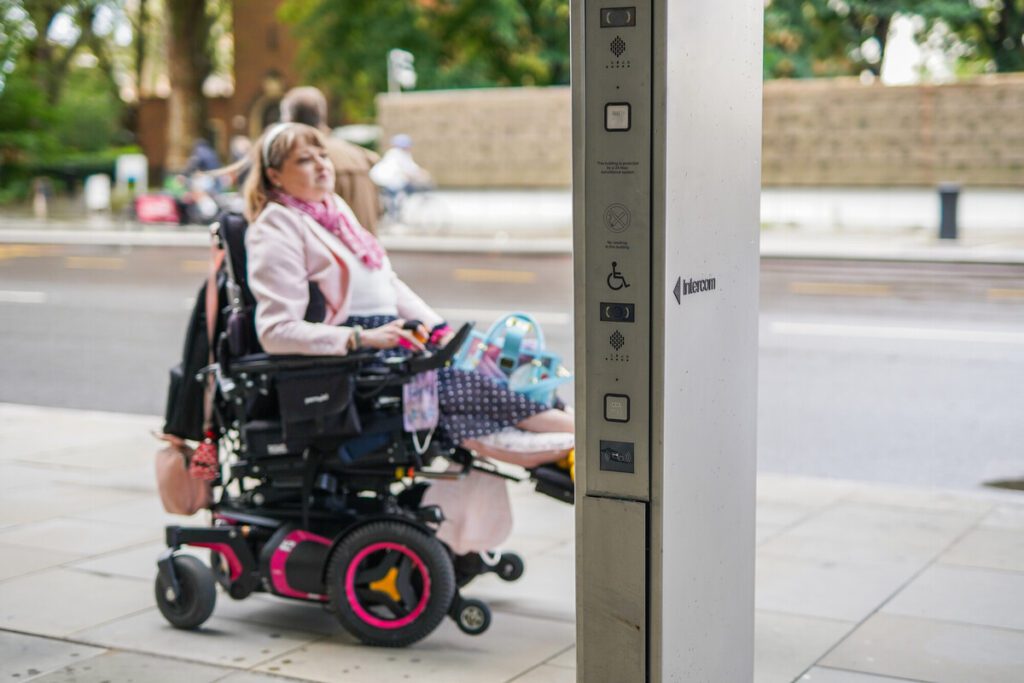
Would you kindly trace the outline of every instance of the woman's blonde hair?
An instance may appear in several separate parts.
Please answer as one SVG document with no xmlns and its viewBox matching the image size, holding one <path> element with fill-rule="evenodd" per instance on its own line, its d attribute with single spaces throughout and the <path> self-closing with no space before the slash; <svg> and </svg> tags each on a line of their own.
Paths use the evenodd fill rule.
<svg viewBox="0 0 1024 683">
<path fill-rule="evenodd" d="M 299 123 L 285 123 L 270 125 L 251 147 L 248 157 L 221 170 L 224 175 L 236 175 L 248 168 L 249 172 L 241 191 L 245 202 L 245 218 L 251 222 L 262 212 L 268 202 L 273 188 L 266 172 L 268 168 L 279 169 L 297 144 L 303 143 L 323 149 L 326 149 L 326 142 L 321 132 L 310 126 Z"/>
</svg>

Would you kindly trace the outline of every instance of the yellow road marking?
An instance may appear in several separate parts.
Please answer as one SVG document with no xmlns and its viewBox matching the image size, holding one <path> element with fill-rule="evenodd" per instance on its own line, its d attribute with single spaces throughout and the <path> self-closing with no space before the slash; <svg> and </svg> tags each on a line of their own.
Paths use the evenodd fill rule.
<svg viewBox="0 0 1024 683">
<path fill-rule="evenodd" d="M 535 272 L 529 271 L 500 270 L 486 269 L 455 269 L 454 274 L 456 280 L 466 282 L 517 284 L 531 284 L 536 282 L 537 276 Z"/>
<path fill-rule="evenodd" d="M 807 295 L 834 296 L 861 296 L 865 297 L 878 296 L 889 296 L 891 292 L 891 286 L 882 284 L 835 282 L 790 282 L 789 291 L 794 294 Z"/>
<path fill-rule="evenodd" d="M 102 257 L 80 256 L 70 256 L 65 258 L 65 267 L 69 269 L 119 270 L 124 268 L 125 259 L 120 257 Z"/>
<path fill-rule="evenodd" d="M 61 248 L 56 246 L 48 245 L 12 244 L 0 245 L 0 260 L 5 260 L 19 258 L 34 258 L 46 256 L 59 252 Z"/>
<path fill-rule="evenodd" d="M 185 260 L 180 262 L 180 267 L 183 272 L 190 273 L 208 273 L 210 266 L 209 260 Z"/>
<path fill-rule="evenodd" d="M 987 300 L 1024 300 L 1024 289 L 1004 288 L 990 288 L 987 292 Z"/>
</svg>

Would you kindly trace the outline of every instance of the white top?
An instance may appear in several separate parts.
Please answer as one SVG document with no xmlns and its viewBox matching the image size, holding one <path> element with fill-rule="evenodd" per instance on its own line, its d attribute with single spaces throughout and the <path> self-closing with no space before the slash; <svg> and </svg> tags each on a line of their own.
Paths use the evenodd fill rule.
<svg viewBox="0 0 1024 683">
<path fill-rule="evenodd" d="M 395 277 L 389 258 L 385 256 L 381 268 L 374 270 L 367 266 L 342 244 L 338 252 L 344 260 L 349 270 L 351 295 L 349 305 L 349 314 L 353 316 L 374 316 L 389 315 L 398 317 L 398 295 L 393 283 Z"/>
</svg>

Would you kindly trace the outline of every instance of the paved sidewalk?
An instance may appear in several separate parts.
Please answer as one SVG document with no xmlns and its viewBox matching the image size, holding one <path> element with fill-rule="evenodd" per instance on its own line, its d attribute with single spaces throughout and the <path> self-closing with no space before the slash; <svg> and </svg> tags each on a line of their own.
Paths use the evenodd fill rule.
<svg viewBox="0 0 1024 683">
<path fill-rule="evenodd" d="M 167 625 L 154 606 L 152 583 L 164 524 L 183 520 L 162 513 L 154 491 L 152 455 L 158 445 L 147 432 L 159 426 L 157 418 L 0 404 L 0 678 L 9 681 L 224 681 L 235 683 L 281 680 L 390 682 L 395 681 L 558 683 L 575 681 L 573 508 L 534 493 L 527 485 L 513 487 L 517 531 L 509 546 L 523 553 L 528 570 L 521 581 L 507 585 L 488 575 L 473 583 L 466 594 L 487 600 L 494 611 L 493 627 L 481 637 L 464 636 L 449 620 L 425 641 L 404 650 L 359 647 L 322 609 L 261 595 L 236 603 L 221 593 L 213 618 L 198 632 L 178 632 Z M 1024 679 L 1024 495 L 1001 491 L 938 492 L 860 483 L 762 474 L 759 478 L 757 540 L 756 682 L 873 683 L 916 681 L 943 683 L 1018 683 Z"/>
<path fill-rule="evenodd" d="M 1024 264 L 1024 192 L 976 190 L 965 192 L 961 237 L 956 240 L 937 240 L 937 201 L 931 190 L 780 190 L 767 188 L 762 194 L 761 250 L 763 258 L 816 258 Z M 390 251 L 407 251 L 535 253 L 570 253 L 572 248 L 572 208 L 569 190 L 511 190 L 469 191 L 448 190 L 432 192 L 424 210 L 431 215 L 420 225 L 382 225 L 380 238 Z M 144 225 L 100 215 L 74 220 L 41 221 L 7 213 L 0 215 L 0 243 L 44 243 L 145 246 L 207 246 L 207 232 L 203 226 Z"/>
</svg>

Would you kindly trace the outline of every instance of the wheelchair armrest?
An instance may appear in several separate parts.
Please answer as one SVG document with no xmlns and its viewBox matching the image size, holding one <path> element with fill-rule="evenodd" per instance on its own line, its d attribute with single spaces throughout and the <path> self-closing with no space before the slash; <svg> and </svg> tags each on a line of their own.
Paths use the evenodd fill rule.
<svg viewBox="0 0 1024 683">
<path fill-rule="evenodd" d="M 455 355 L 463 345 L 471 332 L 473 325 L 469 323 L 465 323 L 446 346 L 429 355 L 415 356 L 409 360 L 409 371 L 414 374 L 447 366 Z"/>
<path fill-rule="evenodd" d="M 232 371 L 260 372 L 281 370 L 326 369 L 350 367 L 354 370 L 360 365 L 375 358 L 377 354 L 369 352 L 363 352 L 339 356 L 268 355 L 264 353 L 246 355 L 233 360 L 231 364 Z"/>
</svg>

